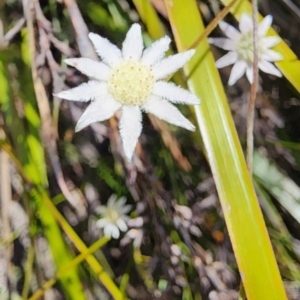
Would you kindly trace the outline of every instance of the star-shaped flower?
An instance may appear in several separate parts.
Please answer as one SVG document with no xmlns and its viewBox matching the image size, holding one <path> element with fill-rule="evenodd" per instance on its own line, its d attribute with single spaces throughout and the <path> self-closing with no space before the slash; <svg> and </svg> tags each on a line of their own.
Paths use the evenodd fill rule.
<svg viewBox="0 0 300 300">
<path fill-rule="evenodd" d="M 195 129 L 194 125 L 182 115 L 178 109 L 170 103 L 199 104 L 198 97 L 172 83 L 166 83 L 165 79 L 182 67 L 191 57 L 195 51 L 191 50 L 168 57 L 163 59 L 165 52 L 169 49 L 170 40 L 167 36 L 153 43 L 151 47 L 144 50 L 140 24 L 133 24 L 127 34 L 122 46 L 122 51 L 105 38 L 93 33 L 88 34 L 98 55 L 102 58 L 102 62 L 93 61 L 87 58 L 81 58 L 65 59 L 66 63 L 76 68 L 91 79 L 90 81 L 70 90 L 60 92 L 57 96 L 65 99 L 85 102 L 91 100 L 90 104 L 79 120 L 75 130 L 78 131 L 94 122 L 106 120 L 113 116 L 117 110 L 121 109 L 122 113 L 120 120 L 119 127 L 124 149 L 127 159 L 131 160 L 138 139 L 142 130 L 142 110 L 172 124 L 191 130 Z"/>
<path fill-rule="evenodd" d="M 98 227 L 103 229 L 105 236 L 110 237 L 117 239 L 120 235 L 120 231 L 125 232 L 128 228 L 126 223 L 130 218 L 126 215 L 131 209 L 131 205 L 125 205 L 126 201 L 126 197 L 121 197 L 118 201 L 116 195 L 111 195 L 108 201 L 106 206 L 102 205 L 97 208 L 96 212 L 102 216 L 102 218 L 98 220 L 96 224 Z"/>
<path fill-rule="evenodd" d="M 242 14 L 239 24 L 240 32 L 230 25 L 222 21 L 219 24 L 220 28 L 228 38 L 210 38 L 209 41 L 218 47 L 229 51 L 228 53 L 216 61 L 216 65 L 219 69 L 234 63 L 230 76 L 228 84 L 232 85 L 246 73 L 246 76 L 251 84 L 253 81 L 253 24 L 251 19 L 247 14 Z M 268 15 L 258 24 L 258 65 L 259 69 L 266 73 L 268 73 L 280 77 L 282 76 L 281 72 L 271 63 L 283 59 L 281 54 L 270 49 L 271 48 L 280 42 L 280 38 L 275 36 L 265 36 L 270 27 L 272 22 L 272 16 Z"/>
</svg>

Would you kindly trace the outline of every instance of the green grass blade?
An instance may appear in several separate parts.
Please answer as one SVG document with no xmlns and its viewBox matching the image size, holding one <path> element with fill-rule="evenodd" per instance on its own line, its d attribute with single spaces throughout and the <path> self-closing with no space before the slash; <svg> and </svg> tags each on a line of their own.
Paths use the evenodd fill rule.
<svg viewBox="0 0 300 300">
<path fill-rule="evenodd" d="M 198 95 L 201 100 L 201 105 L 195 107 L 196 114 L 207 155 L 218 191 L 226 222 L 244 286 L 248 299 L 262 300 L 271 299 L 286 299 L 286 296 L 274 255 L 254 189 L 251 179 L 247 170 L 245 161 L 220 78 L 215 66 L 215 62 L 207 42 L 203 40 L 197 47 L 195 56 L 187 65 L 186 70 L 189 75 L 189 85 L 193 92 Z M 172 2 L 165 0 L 177 46 L 180 51 L 188 49 L 205 30 L 195 1 L 187 1 L 173 0 Z"/>
<path fill-rule="evenodd" d="M 1 108 L 4 112 L 4 121 L 12 138 L 13 148 L 1 141 L 0 146 L 12 156 L 16 157 L 13 159 L 22 170 L 28 180 L 38 185 L 43 186 L 47 184 L 47 174 L 43 148 L 39 135 L 39 118 L 34 106 L 34 94 L 31 80 L 30 82 L 31 75 L 27 65 L 15 59 L 20 65 L 20 72 L 24 77 L 27 73 L 25 82 L 21 81 L 21 86 L 26 85 L 26 88 L 22 89 L 20 98 L 24 100 L 24 119 L 18 116 L 10 87 L 14 83 L 9 80 L 8 63 L 3 54 L 3 58 L 0 62 L 0 102 Z M 59 270 L 73 260 L 68 248 L 64 241 L 59 227 L 56 221 L 42 202 L 39 194 L 35 189 L 31 189 L 26 193 L 28 203 L 36 201 L 38 214 L 42 224 L 45 236 L 49 244 L 57 270 Z M 82 300 L 86 299 L 79 276 L 76 269 L 73 269 L 60 278 L 60 282 L 67 298 Z M 43 193 L 47 194 L 47 189 L 41 188 Z M 15 93 L 19 92 L 16 89 Z"/>
<path fill-rule="evenodd" d="M 256 151 L 254 154 L 253 167 L 253 174 L 257 179 L 273 196 L 296 220 L 300 223 L 300 187 L 296 183 L 277 168 L 275 164 L 273 164 L 265 157 Z"/>
<path fill-rule="evenodd" d="M 46 290 L 52 287 L 58 279 L 62 277 L 70 270 L 76 266 L 80 263 L 85 260 L 86 257 L 96 251 L 107 243 L 109 239 L 105 237 L 103 237 L 97 241 L 92 245 L 84 252 L 79 255 L 71 261 L 71 262 L 58 272 L 54 278 L 52 278 L 43 284 L 42 288 L 36 291 L 28 300 L 36 300 L 43 296 Z"/>
</svg>

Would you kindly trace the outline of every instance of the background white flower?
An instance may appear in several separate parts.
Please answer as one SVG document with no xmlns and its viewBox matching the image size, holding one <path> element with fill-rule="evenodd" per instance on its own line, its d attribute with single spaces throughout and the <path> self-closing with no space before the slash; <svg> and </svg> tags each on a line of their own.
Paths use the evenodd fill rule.
<svg viewBox="0 0 300 300">
<path fill-rule="evenodd" d="M 131 205 L 125 205 L 126 201 L 126 197 L 121 197 L 118 201 L 116 195 L 111 195 L 108 201 L 106 206 L 102 205 L 97 208 L 96 212 L 102 216 L 97 222 L 96 224 L 98 227 L 103 229 L 105 236 L 110 237 L 117 239 L 120 235 L 120 231 L 125 232 L 128 228 L 126 223 L 130 218 L 126 215 L 131 209 Z"/>
<path fill-rule="evenodd" d="M 209 42 L 225 50 L 229 50 L 229 52 L 218 60 L 216 61 L 216 65 L 219 69 L 229 65 L 234 64 L 231 73 L 228 84 L 232 85 L 246 73 L 246 76 L 251 84 L 253 81 L 253 24 L 251 19 L 247 14 L 242 14 L 239 24 L 240 32 L 230 25 L 222 21 L 219 25 L 221 29 L 228 38 L 210 38 Z M 275 36 L 265 36 L 272 23 L 272 16 L 268 15 L 258 24 L 258 65 L 259 69 L 266 73 L 268 73 L 280 77 L 282 76 L 281 72 L 271 63 L 283 59 L 281 54 L 270 49 L 271 48 L 280 42 L 280 38 Z"/>
<path fill-rule="evenodd" d="M 194 125 L 182 115 L 178 109 L 170 103 L 199 104 L 198 98 L 189 92 L 164 80 L 183 66 L 191 57 L 195 51 L 191 50 L 163 59 L 165 53 L 169 47 L 170 40 L 167 36 L 153 43 L 151 47 L 143 50 L 143 42 L 140 25 L 134 23 L 127 34 L 121 50 L 104 38 L 94 33 L 88 34 L 98 55 L 102 58 L 104 62 L 98 62 L 85 58 L 66 59 L 65 62 L 90 77 L 90 81 L 70 90 L 59 92 L 57 96 L 65 99 L 85 102 L 91 100 L 90 104 L 77 123 L 76 131 L 80 130 L 94 122 L 103 121 L 112 117 L 117 110 L 122 109 L 122 114 L 119 126 L 124 149 L 127 159 L 131 160 L 138 139 L 142 129 L 142 110 L 172 124 L 191 130 L 195 129 Z"/>
</svg>

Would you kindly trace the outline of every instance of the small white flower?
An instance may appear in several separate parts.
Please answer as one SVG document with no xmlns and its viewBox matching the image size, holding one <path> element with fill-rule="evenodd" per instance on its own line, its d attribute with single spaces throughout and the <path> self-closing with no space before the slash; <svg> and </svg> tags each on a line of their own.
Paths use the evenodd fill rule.
<svg viewBox="0 0 300 300">
<path fill-rule="evenodd" d="M 94 122 L 106 120 L 113 116 L 117 110 L 122 109 L 122 114 L 119 126 L 124 149 L 127 159 L 131 160 L 138 139 L 142 130 L 142 110 L 172 124 L 191 130 L 195 129 L 194 125 L 182 115 L 178 109 L 170 103 L 199 104 L 198 98 L 189 92 L 164 80 L 183 66 L 191 57 L 195 51 L 191 50 L 163 59 L 165 52 L 169 49 L 170 38 L 166 36 L 152 44 L 152 46 L 144 50 L 140 24 L 133 24 L 127 34 L 121 50 L 104 38 L 94 33 L 88 34 L 97 53 L 103 60 L 102 63 L 85 58 L 66 59 L 65 62 L 90 77 L 90 81 L 70 90 L 60 92 L 57 96 L 65 99 L 85 102 L 91 100 L 90 104 L 79 120 L 75 130 L 78 131 Z"/>
<path fill-rule="evenodd" d="M 228 38 L 210 38 L 209 42 L 222 49 L 229 50 L 229 52 L 218 60 L 216 61 L 216 65 L 219 69 L 229 65 L 234 64 L 231 73 L 228 84 L 232 85 L 246 73 L 246 76 L 251 84 L 253 81 L 253 24 L 251 19 L 248 15 L 244 14 L 241 17 L 239 25 L 240 32 L 230 25 L 222 21 L 219 25 L 221 29 Z M 275 36 L 265 36 L 272 23 L 272 16 L 268 15 L 262 20 L 258 26 L 258 65 L 259 69 L 266 73 L 268 73 L 280 77 L 282 76 L 281 72 L 271 63 L 283 59 L 281 54 L 270 49 L 271 48 L 280 42 L 280 38 Z"/>
<path fill-rule="evenodd" d="M 99 206 L 96 211 L 98 213 L 103 217 L 98 220 L 96 224 L 98 227 L 103 229 L 105 236 L 115 238 L 115 239 L 119 238 L 120 231 L 125 232 L 128 228 L 126 223 L 130 218 L 126 215 L 131 209 L 131 205 L 125 205 L 126 201 L 126 197 L 121 197 L 118 201 L 116 195 L 113 195 L 109 198 L 106 206 Z"/>
</svg>

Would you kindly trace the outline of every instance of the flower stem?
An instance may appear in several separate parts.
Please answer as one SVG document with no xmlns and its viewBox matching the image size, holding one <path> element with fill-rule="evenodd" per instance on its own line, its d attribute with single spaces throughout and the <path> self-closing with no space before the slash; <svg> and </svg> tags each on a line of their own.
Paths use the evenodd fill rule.
<svg viewBox="0 0 300 300">
<path fill-rule="evenodd" d="M 248 106 L 247 127 L 247 163 L 248 169 L 250 174 L 252 174 L 253 157 L 253 133 L 254 127 L 255 107 L 255 103 L 258 86 L 258 25 L 257 27 L 258 21 L 258 15 L 257 0 L 252 0 L 252 8 L 253 14 L 252 12 L 253 24 L 253 81 L 251 86 L 250 97 Z"/>
</svg>

